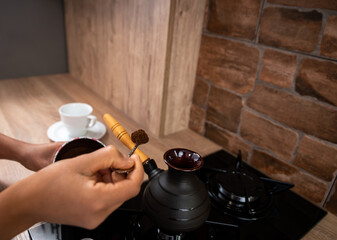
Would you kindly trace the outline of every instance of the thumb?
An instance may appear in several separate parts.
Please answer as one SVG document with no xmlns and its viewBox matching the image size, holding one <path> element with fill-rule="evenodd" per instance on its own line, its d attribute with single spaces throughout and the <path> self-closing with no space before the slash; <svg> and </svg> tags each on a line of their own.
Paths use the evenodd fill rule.
<svg viewBox="0 0 337 240">
<path fill-rule="evenodd" d="M 134 161 L 131 159 L 129 159 L 122 155 L 116 148 L 116 147 L 110 145 L 104 148 L 99 149 L 94 152 L 84 155 L 83 156 L 84 159 L 81 160 L 82 169 L 88 174 L 94 174 L 100 170 L 112 168 L 124 169 L 128 169 L 134 166 Z"/>
</svg>

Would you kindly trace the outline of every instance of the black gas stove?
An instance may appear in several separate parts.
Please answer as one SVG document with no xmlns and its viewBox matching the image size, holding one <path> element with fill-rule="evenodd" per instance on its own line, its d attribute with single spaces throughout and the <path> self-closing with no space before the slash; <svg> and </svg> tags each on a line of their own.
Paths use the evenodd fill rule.
<svg viewBox="0 0 337 240">
<path fill-rule="evenodd" d="M 280 182 L 269 178 L 252 167 L 241 161 L 241 154 L 235 157 L 222 150 L 204 157 L 204 166 L 196 174 L 206 186 L 209 193 L 211 208 L 209 216 L 205 223 L 198 229 L 192 232 L 177 234 L 169 234 L 162 232 L 150 218 L 146 216 L 142 210 L 142 194 L 148 182 L 143 183 L 140 195 L 126 202 L 106 219 L 100 226 L 93 230 L 87 230 L 75 227 L 46 223 L 29 230 L 32 240 L 39 240 L 73 240 L 88 239 L 100 240 L 121 239 L 125 240 L 152 239 L 178 240 L 229 239 L 247 239 L 251 240 L 266 239 L 300 239 L 326 215 L 326 211 L 306 200 L 290 190 L 293 185 L 289 183 Z"/>
</svg>

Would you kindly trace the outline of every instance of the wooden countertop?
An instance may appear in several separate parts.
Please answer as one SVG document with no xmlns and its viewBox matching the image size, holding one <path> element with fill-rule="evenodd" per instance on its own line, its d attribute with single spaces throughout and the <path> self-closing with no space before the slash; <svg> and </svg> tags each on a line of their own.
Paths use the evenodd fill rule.
<svg viewBox="0 0 337 240">
<path fill-rule="evenodd" d="M 58 109 L 62 104 L 73 102 L 85 102 L 93 106 L 94 110 L 93 114 L 96 116 L 98 121 L 104 122 L 102 117 L 104 113 L 109 113 L 119 121 L 129 133 L 144 127 L 131 120 L 100 97 L 71 77 L 67 74 L 61 74 L 57 75 L 51 75 L 16 79 L 0 80 L 0 132 L 14 138 L 33 143 L 45 143 L 50 141 L 46 134 L 48 127 L 59 120 Z M 183 147 L 195 150 L 203 156 L 221 149 L 221 147 L 192 131 L 187 129 L 163 138 L 158 138 L 147 132 L 150 139 L 149 143 L 140 147 L 142 151 L 155 160 L 160 168 L 167 169 L 166 165 L 162 162 L 162 155 L 168 149 L 175 147 Z M 6 160 L 0 160 L 0 189 L 10 185 L 15 182 L 33 173 L 23 167 L 18 163 Z M 305 236 L 304 239 L 337 239 L 337 217 L 329 212 L 328 215 Z M 107 134 L 100 140 L 107 145 L 111 144 L 116 145 L 121 152 L 126 154 L 130 151 L 118 141 L 111 131 L 107 130 Z M 26 240 L 30 238 L 26 231 L 15 238 L 17 240 Z"/>
</svg>

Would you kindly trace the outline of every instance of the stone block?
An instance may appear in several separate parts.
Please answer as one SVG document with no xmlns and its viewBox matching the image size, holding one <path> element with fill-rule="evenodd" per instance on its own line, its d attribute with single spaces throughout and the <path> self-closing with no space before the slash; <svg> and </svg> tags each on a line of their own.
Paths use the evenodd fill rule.
<svg viewBox="0 0 337 240">
<path fill-rule="evenodd" d="M 210 14 L 207 28 L 208 31 L 227 36 L 242 38 L 250 40 L 255 40 L 256 29 L 259 17 L 259 12 L 262 1 L 258 0 L 243 0 L 239 1 L 223 0 L 211 0 L 210 5 L 209 14 Z"/>
<path fill-rule="evenodd" d="M 226 130 L 220 128 L 206 122 L 205 129 L 205 137 L 206 137 L 211 140 L 223 147 L 226 151 L 230 153 L 234 156 L 237 156 L 239 151 L 240 150 L 242 154 L 242 159 L 246 161 L 247 161 L 249 152 L 251 147 L 251 145 L 247 143 L 241 138 L 238 135 Z"/>
<path fill-rule="evenodd" d="M 291 130 L 280 125 L 274 123 L 262 117 L 250 112 L 245 110 L 242 115 L 241 120 L 242 118 L 240 133 L 243 138 L 249 141 L 262 148 L 267 149 L 271 151 L 283 159 L 288 161 L 292 160 L 293 155 L 296 145 L 298 141 L 299 137 L 297 133 Z"/>
<path fill-rule="evenodd" d="M 207 120 L 223 128 L 231 131 L 236 133 L 240 120 L 241 109 L 243 105 L 241 97 L 227 91 L 215 87 L 211 87 L 209 101 L 207 111 Z"/>
<path fill-rule="evenodd" d="M 282 181 L 292 183 L 295 185 L 292 189 L 299 194 L 307 198 L 316 203 L 321 203 L 323 200 L 328 187 L 326 183 L 298 170 L 296 167 L 280 160 L 279 160 L 264 152 L 256 150 L 254 150 L 251 161 L 252 165 L 260 170 L 270 177 Z"/>
<path fill-rule="evenodd" d="M 307 136 L 305 136 L 301 141 L 298 149 L 296 157 L 293 164 L 326 181 L 332 181 L 334 177 L 334 173 L 336 172 L 337 168 L 337 146 L 335 147 L 326 144 L 313 139 Z"/>
<path fill-rule="evenodd" d="M 324 31 L 320 48 L 320 54 L 331 58 L 337 59 L 337 17 L 335 14 L 334 16 L 330 16 L 326 24 Z M 337 6 L 337 1 L 335 1 L 335 2 Z"/>
<path fill-rule="evenodd" d="M 259 43 L 271 46 L 310 53 L 314 51 L 318 42 L 319 36 L 321 29 L 323 16 L 320 12 L 316 11 L 303 12 L 296 9 L 281 8 L 275 7 L 269 7 L 264 9 L 259 32 Z"/>
<path fill-rule="evenodd" d="M 232 90 L 241 94 L 249 93 L 254 87 L 259 59 L 259 50 L 254 47 L 248 46 L 242 43 L 237 42 L 204 35 L 201 44 L 197 74 L 203 78 L 208 79 L 214 84 L 220 87 L 223 87 Z"/>
<path fill-rule="evenodd" d="M 316 98 L 320 100 L 331 104 L 337 106 L 337 64 L 332 62 L 326 61 L 322 61 L 314 59 L 304 59 L 301 64 L 296 78 L 295 88 L 298 93 L 302 95 L 311 96 Z"/>
<path fill-rule="evenodd" d="M 297 59 L 296 55 L 285 53 L 278 51 L 267 49 L 264 53 L 263 58 L 263 62 L 262 69 L 260 73 L 260 80 L 273 84 L 280 87 L 286 88 L 290 87 L 294 78 L 297 63 Z"/>
<path fill-rule="evenodd" d="M 209 88 L 210 88 L 208 83 L 204 80 L 197 78 L 196 77 L 195 83 L 193 97 L 193 104 L 195 104 L 201 107 L 207 106 L 206 105 L 208 96 Z"/>
<path fill-rule="evenodd" d="M 294 95 L 290 93 L 272 88 L 262 85 L 257 85 L 252 95 L 248 99 L 246 103 L 247 105 L 257 111 L 269 116 L 277 121 L 308 134 L 337 144 L 337 129 L 336 125 L 337 119 L 337 111 L 335 108 L 329 107 L 301 97 Z"/>
<path fill-rule="evenodd" d="M 201 134 L 202 134 L 204 130 L 205 118 L 205 113 L 206 113 L 204 109 L 197 106 L 198 105 L 192 104 L 191 109 L 190 117 L 189 122 L 189 128 Z"/>
</svg>

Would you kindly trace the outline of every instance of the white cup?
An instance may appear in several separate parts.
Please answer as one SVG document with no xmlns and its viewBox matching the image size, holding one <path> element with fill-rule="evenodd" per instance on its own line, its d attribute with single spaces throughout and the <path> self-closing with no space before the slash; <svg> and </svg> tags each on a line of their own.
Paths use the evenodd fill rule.
<svg viewBox="0 0 337 240">
<path fill-rule="evenodd" d="M 78 137 L 85 136 L 86 133 L 88 129 L 93 127 L 95 125 L 96 121 L 96 117 L 92 115 L 91 114 L 93 110 L 93 108 L 89 105 L 85 103 L 71 103 L 63 105 L 59 108 L 59 112 L 61 120 L 65 126 L 68 131 L 70 137 Z"/>
</svg>

